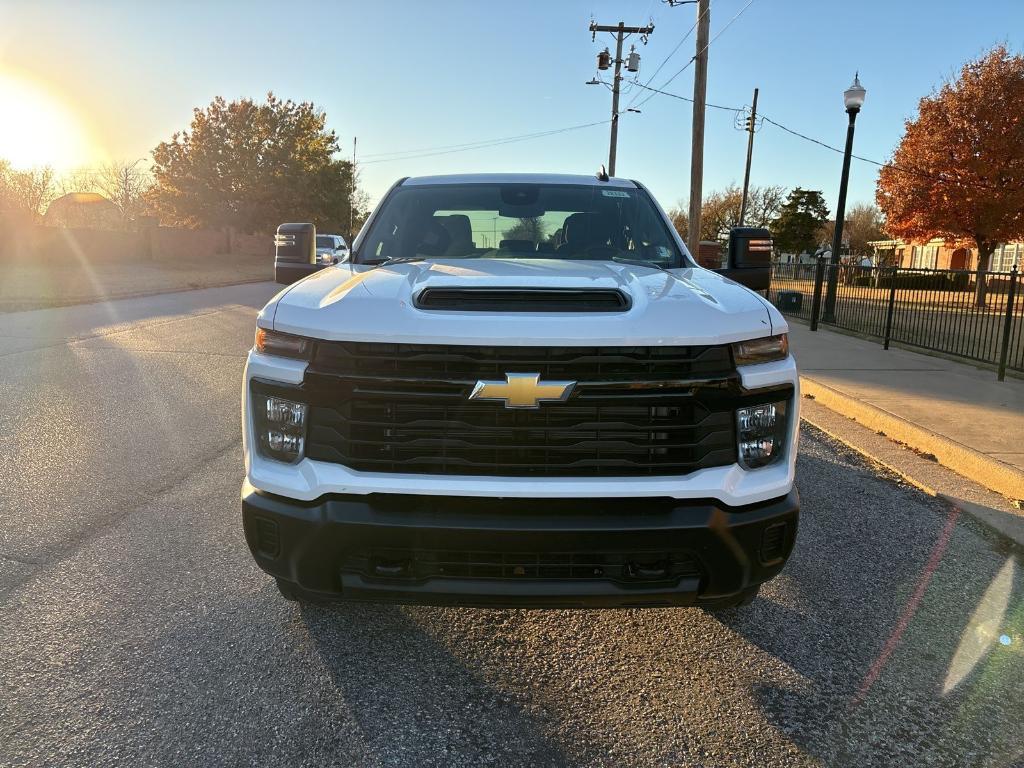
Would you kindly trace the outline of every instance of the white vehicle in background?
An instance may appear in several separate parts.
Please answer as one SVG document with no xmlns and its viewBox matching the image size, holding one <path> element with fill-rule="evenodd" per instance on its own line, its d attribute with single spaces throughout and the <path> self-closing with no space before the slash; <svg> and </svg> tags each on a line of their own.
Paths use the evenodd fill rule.
<svg viewBox="0 0 1024 768">
<path fill-rule="evenodd" d="M 796 540 L 799 500 L 794 484 L 800 386 L 783 315 L 753 290 L 766 288 L 772 242 L 766 229 L 733 229 L 727 269 L 713 271 L 697 266 L 667 216 L 639 182 L 602 175 L 490 174 L 402 179 L 386 194 L 357 238 L 350 261 L 322 268 L 280 292 L 258 315 L 255 346 L 248 356 L 243 383 L 243 437 L 246 475 L 241 494 L 244 530 L 252 554 L 288 599 L 340 599 L 438 604 L 570 607 L 695 605 L 715 609 L 745 604 L 783 568 Z M 278 265 L 297 271 L 313 266 L 312 224 L 279 227 Z"/>
<path fill-rule="evenodd" d="M 333 234 L 318 234 L 316 236 L 316 250 L 317 262 L 321 264 L 326 264 L 341 263 L 347 261 L 349 257 L 349 247 L 345 240 L 341 235 Z"/>
</svg>

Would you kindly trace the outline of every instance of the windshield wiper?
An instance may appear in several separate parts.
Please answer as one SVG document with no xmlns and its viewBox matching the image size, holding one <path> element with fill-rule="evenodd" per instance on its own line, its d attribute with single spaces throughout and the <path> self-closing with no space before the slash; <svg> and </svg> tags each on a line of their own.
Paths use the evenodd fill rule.
<svg viewBox="0 0 1024 768">
<path fill-rule="evenodd" d="M 617 257 L 613 257 L 612 261 L 618 263 L 656 268 L 665 271 L 669 271 L 669 268 L 656 262 L 634 259 Z"/>
<path fill-rule="evenodd" d="M 424 261 L 430 257 L 424 256 L 406 256 L 402 257 L 391 257 L 375 264 L 374 267 L 380 267 L 394 264 L 415 262 Z"/>
</svg>

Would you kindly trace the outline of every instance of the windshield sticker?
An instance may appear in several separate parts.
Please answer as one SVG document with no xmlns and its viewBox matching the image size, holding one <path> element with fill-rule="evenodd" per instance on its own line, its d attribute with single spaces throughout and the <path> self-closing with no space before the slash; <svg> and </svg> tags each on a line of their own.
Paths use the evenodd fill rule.
<svg viewBox="0 0 1024 768">
<path fill-rule="evenodd" d="M 606 197 L 623 198 L 629 198 L 630 196 L 627 192 L 615 190 L 601 190 L 602 195 Z"/>
</svg>

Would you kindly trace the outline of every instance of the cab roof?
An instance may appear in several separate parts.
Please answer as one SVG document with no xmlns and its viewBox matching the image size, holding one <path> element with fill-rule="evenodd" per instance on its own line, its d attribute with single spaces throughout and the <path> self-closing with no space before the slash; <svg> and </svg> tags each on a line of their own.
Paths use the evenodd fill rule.
<svg viewBox="0 0 1024 768">
<path fill-rule="evenodd" d="M 589 175 L 530 173 L 487 173 L 485 174 L 459 174 L 412 177 L 404 180 L 402 186 L 450 185 L 463 184 L 510 184 L 517 183 L 524 184 L 579 185 L 613 187 L 637 188 L 637 184 L 633 181 L 625 178 L 613 177 L 601 182 L 595 175 Z"/>
</svg>

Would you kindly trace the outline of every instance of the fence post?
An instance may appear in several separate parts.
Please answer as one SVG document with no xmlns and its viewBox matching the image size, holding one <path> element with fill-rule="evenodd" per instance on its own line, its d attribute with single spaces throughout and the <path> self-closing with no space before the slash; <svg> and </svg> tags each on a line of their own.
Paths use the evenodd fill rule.
<svg viewBox="0 0 1024 768">
<path fill-rule="evenodd" d="M 811 311 L 810 326 L 810 331 L 817 331 L 821 303 L 824 272 L 824 261 L 822 256 L 818 256 L 816 262 L 815 278 L 812 303 Z"/>
<path fill-rule="evenodd" d="M 1000 356 L 998 372 L 998 380 L 1003 381 L 1005 377 L 1013 319 L 1013 308 L 1015 296 L 1018 271 L 1016 263 L 1011 270 L 1007 298 L 1006 312 L 1003 330 Z"/>
<path fill-rule="evenodd" d="M 884 341 L 884 349 L 888 351 L 890 343 L 894 314 L 898 267 L 894 266 L 890 277 L 891 281 L 887 312 Z"/>
</svg>

